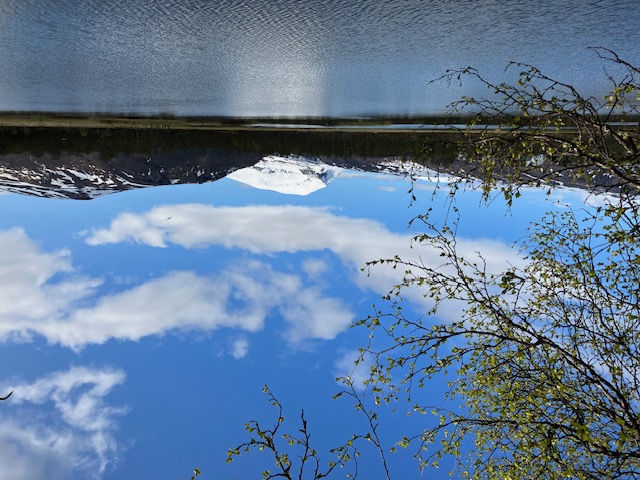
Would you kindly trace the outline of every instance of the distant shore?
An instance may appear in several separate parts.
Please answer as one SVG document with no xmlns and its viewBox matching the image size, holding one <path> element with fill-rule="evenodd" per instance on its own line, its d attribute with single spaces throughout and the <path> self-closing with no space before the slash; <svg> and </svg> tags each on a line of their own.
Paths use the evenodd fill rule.
<svg viewBox="0 0 640 480">
<path fill-rule="evenodd" d="M 301 130 L 366 132 L 373 133 L 379 130 L 389 133 L 427 133 L 448 132 L 465 129 L 467 124 L 473 119 L 473 115 L 447 115 L 443 114 L 424 116 L 380 116 L 343 118 L 321 117 L 288 118 L 248 117 L 183 117 L 167 115 L 153 116 L 93 114 L 54 112 L 0 112 L 0 128 L 15 127 L 87 129 L 153 129 L 207 131 L 295 131 Z M 491 129 L 491 123 L 497 123 L 498 119 L 476 122 L 476 130 Z M 625 117 L 625 126 L 637 126 L 640 119 L 639 115 Z M 613 117 L 609 120 L 614 124 L 621 119 Z"/>
<path fill-rule="evenodd" d="M 368 131 L 377 127 L 387 130 L 400 131 L 415 130 L 424 126 L 436 126 L 448 124 L 466 124 L 472 117 L 448 117 L 444 115 L 391 117 L 387 116 L 359 118 L 341 118 L 319 117 L 290 118 L 246 117 L 181 117 L 166 115 L 158 116 L 112 115 L 72 113 L 8 112 L 0 112 L 0 127 L 80 128 L 148 129 L 203 130 L 280 130 L 287 129 L 292 130 L 312 128 L 332 130 L 344 128 L 351 130 L 361 128 Z"/>
</svg>

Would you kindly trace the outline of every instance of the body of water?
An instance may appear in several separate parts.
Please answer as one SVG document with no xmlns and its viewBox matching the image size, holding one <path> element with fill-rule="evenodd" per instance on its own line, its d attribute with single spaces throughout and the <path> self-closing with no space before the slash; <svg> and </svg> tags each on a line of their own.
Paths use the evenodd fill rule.
<svg viewBox="0 0 640 480">
<path fill-rule="evenodd" d="M 449 69 L 473 65 L 495 78 L 502 78 L 505 65 L 512 60 L 531 63 L 594 94 L 603 94 L 607 88 L 597 57 L 588 47 L 603 46 L 614 50 L 635 63 L 640 56 L 640 3 L 634 0 L 591 1 L 443 1 L 389 0 L 366 2 L 276 0 L 272 1 L 138 0 L 102 2 L 98 0 L 7 0 L 0 3 L 0 111 L 60 111 L 153 114 L 248 116 L 347 116 L 423 114 L 443 111 L 446 105 L 463 93 L 479 94 L 472 84 L 448 89 L 442 83 L 428 86 L 428 82 Z"/>
<path fill-rule="evenodd" d="M 279 414 L 260 392 L 266 383 L 284 406 L 285 425 L 278 433 L 300 434 L 300 409 L 304 409 L 321 468 L 337 458 L 329 450 L 369 430 L 349 397 L 331 398 L 345 387 L 335 379 L 348 375 L 360 391 L 371 359 L 354 366 L 359 349 L 371 341 L 368 329 L 348 327 L 376 312 L 400 312 L 381 298 L 403 281 L 404 269 L 385 264 L 362 270 L 369 261 L 397 256 L 431 271 L 441 269 L 444 260 L 432 246 L 414 241 L 414 235 L 434 232 L 414 217 L 427 213 L 436 226 L 455 226 L 457 256 L 482 263 L 488 276 L 527 263 L 514 244 L 545 211 L 582 210 L 584 198 L 605 204 L 576 179 L 559 176 L 553 190 L 525 188 L 521 199 L 508 206 L 496 190 L 486 206 L 477 182 L 469 181 L 452 198 L 447 183 L 464 163 L 451 142 L 457 137 L 443 129 L 430 137 L 411 120 L 372 130 L 297 128 L 302 121 L 250 120 L 255 128 L 212 131 L 127 128 L 2 128 L 0 138 L 0 397 L 13 393 L 1 406 L 0 478 L 59 479 L 190 478 L 193 467 L 201 468 L 204 478 L 252 478 L 273 465 L 273 456 L 247 455 L 225 467 L 225 451 L 249 439 L 243 423 L 254 419 L 271 429 Z M 510 60 L 528 62 L 592 95 L 602 95 L 609 86 L 593 45 L 610 48 L 635 65 L 640 65 L 639 0 L 498 1 L 494 0 L 380 1 L 30 0 L 0 0 L 0 111 L 78 112 L 285 117 L 400 115 L 439 113 L 462 94 L 486 95 L 486 88 L 428 83 L 449 69 L 474 65 L 496 82 L 509 77 L 503 69 Z M 457 401 L 442 403 L 451 375 L 438 376 L 396 403 L 374 410 L 381 446 L 387 453 L 404 436 L 421 435 L 436 419 L 415 413 L 413 404 L 435 404 L 455 412 Z M 403 311 L 410 322 L 451 324 L 463 318 L 464 302 L 443 302 L 436 316 L 423 315 L 433 307 L 427 288 L 403 289 Z M 442 459 L 441 469 L 419 470 L 412 446 L 388 457 L 393 478 L 449 479 L 457 475 L 452 459 Z M 379 452 L 365 447 L 358 472 L 362 478 L 380 478 Z M 421 165 L 400 161 L 424 150 L 425 143 L 432 147 Z M 284 448 L 294 462 L 307 451 Z"/>
<path fill-rule="evenodd" d="M 368 329 L 348 327 L 371 314 L 373 305 L 384 310 L 392 307 L 380 298 L 401 281 L 403 272 L 388 265 L 361 271 L 367 261 L 398 255 L 434 268 L 443 262 L 437 251 L 411 240 L 425 226 L 410 219 L 433 207 L 429 220 L 447 222 L 453 206 L 446 185 L 449 169 L 438 174 L 422 166 L 399 161 L 421 138 L 402 133 L 359 134 L 355 132 L 205 132 L 31 129 L 0 130 L 0 397 L 14 391 L 1 405 L 0 478 L 57 479 L 190 478 L 193 467 L 201 468 L 204 478 L 256 478 L 274 463 L 272 457 L 255 452 L 225 466 L 225 452 L 249 438 L 242 425 L 253 418 L 270 427 L 278 414 L 260 391 L 267 383 L 283 404 L 286 421 L 281 432 L 296 434 L 303 407 L 322 467 L 335 458 L 328 450 L 341 444 L 365 426 L 350 398 L 331 399 L 343 387 L 335 378 L 348 374 L 359 381 L 369 374 L 366 363 L 353 370 L 358 348 L 368 343 Z M 493 271 L 523 262 L 512 242 L 524 235 L 530 220 L 555 207 L 543 189 L 529 189 L 508 211 L 500 197 L 484 208 L 477 190 L 456 194 L 458 253 L 472 259 L 481 251 Z M 404 436 L 419 432 L 432 423 L 432 416 L 407 416 L 414 402 L 444 398 L 445 376 L 412 395 L 412 404 L 402 402 L 376 410 L 385 452 Z M 393 478 L 448 480 L 454 463 L 448 458 L 422 476 L 410 448 L 388 456 Z M 421 290 L 405 290 L 404 311 L 418 319 L 430 307 Z M 380 478 L 378 454 L 364 443 L 361 478 Z M 578 208 L 588 191 L 558 187 L 553 197 Z M 451 303 L 437 319 L 458 320 L 461 304 Z M 346 478 L 342 470 L 331 478 Z"/>
</svg>

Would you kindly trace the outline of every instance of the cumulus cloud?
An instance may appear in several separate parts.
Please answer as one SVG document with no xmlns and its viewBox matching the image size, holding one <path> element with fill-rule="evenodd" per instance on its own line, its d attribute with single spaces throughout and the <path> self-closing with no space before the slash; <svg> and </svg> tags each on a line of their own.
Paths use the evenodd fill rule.
<svg viewBox="0 0 640 480">
<path fill-rule="evenodd" d="M 105 400 L 110 391 L 126 379 L 122 371 L 110 369 L 92 369 L 81 367 L 75 367 L 66 371 L 54 373 L 31 382 L 15 382 L 9 388 L 14 390 L 14 394 L 4 404 L 0 418 L 3 426 L 0 438 L 0 452 L 1 478 L 58 479 L 70 478 L 76 475 L 83 478 L 101 478 L 108 467 L 117 461 L 120 450 L 114 435 L 117 417 L 126 413 L 126 408 L 110 406 Z"/>
<path fill-rule="evenodd" d="M 130 241 L 157 247 L 165 247 L 171 243 L 189 248 L 206 247 L 214 244 L 229 248 L 240 248 L 255 253 L 267 253 L 287 251 L 309 251 L 326 249 L 328 233 L 337 235 L 331 242 L 336 245 L 347 242 L 350 234 L 373 227 L 372 235 L 386 231 L 379 223 L 368 220 L 336 216 L 327 209 L 292 206 L 281 206 L 215 207 L 202 204 L 183 204 L 157 207 L 143 214 L 123 213 L 113 220 L 109 228 L 93 230 L 87 237 L 86 242 L 91 245 L 100 245 Z"/>
<path fill-rule="evenodd" d="M 321 261 L 305 261 L 302 270 L 307 276 L 275 271 L 268 263 L 250 260 L 212 275 L 202 275 L 187 271 L 175 271 L 115 293 L 96 298 L 99 280 L 79 276 L 72 267 L 69 251 L 44 252 L 20 229 L 0 233 L 0 340 L 20 339 L 27 340 L 33 335 L 42 335 L 50 342 L 78 349 L 88 344 L 98 344 L 114 339 L 134 341 L 149 335 L 161 335 L 174 330 L 210 331 L 221 328 L 231 328 L 249 332 L 260 331 L 269 315 L 277 314 L 286 321 L 282 336 L 295 347 L 311 339 L 329 340 L 345 330 L 354 318 L 354 314 L 344 301 L 330 296 L 314 282 L 324 269 Z M 219 208 L 203 205 L 176 205 L 156 208 L 144 214 L 124 214 L 117 217 L 108 229 L 95 230 L 86 240 L 93 245 L 131 240 L 158 247 L 175 244 L 190 248 L 218 245 L 247 250 L 256 254 L 330 250 L 351 268 L 357 285 L 383 294 L 400 281 L 402 272 L 385 266 L 376 268 L 370 276 L 359 271 L 366 261 L 395 255 L 419 261 L 430 267 L 438 266 L 442 260 L 433 249 L 411 246 L 409 235 L 392 233 L 378 222 L 336 215 L 327 209 L 288 206 L 282 207 L 259 206 L 235 208 Z M 500 242 L 458 239 L 457 248 L 466 258 L 480 250 L 491 267 L 503 267 L 507 261 L 518 261 L 514 254 Z M 424 302 L 420 290 L 406 292 L 413 301 Z M 459 307 L 452 306 L 449 316 L 459 315 Z"/>
<path fill-rule="evenodd" d="M 187 271 L 175 271 L 117 293 L 95 298 L 95 288 L 100 282 L 94 279 L 75 278 L 68 251 L 45 253 L 19 229 L 0 234 L 0 339 L 28 339 L 33 335 L 42 335 L 50 342 L 78 349 L 88 344 L 100 344 L 112 339 L 136 341 L 145 336 L 164 334 L 173 330 L 191 330 L 210 331 L 225 327 L 251 332 L 259 331 L 270 313 L 278 311 L 287 323 L 284 332 L 285 339 L 292 344 L 311 339 L 331 339 L 347 327 L 353 318 L 353 313 L 337 299 L 327 298 L 318 287 L 306 285 L 298 275 L 274 271 L 268 264 L 250 261 L 209 276 L 200 275 Z"/>
<path fill-rule="evenodd" d="M 44 319 L 60 317 L 68 306 L 92 293 L 101 282 L 97 279 L 86 278 L 76 275 L 72 268 L 70 254 L 67 250 L 61 250 L 50 253 L 42 252 L 37 243 L 30 239 L 22 229 L 12 229 L 0 233 L 0 338 L 12 337 L 19 340 L 28 340 L 32 328 Z"/>
<path fill-rule="evenodd" d="M 317 259 L 306 259 L 302 264 L 302 269 L 305 274 L 309 277 L 315 279 L 320 277 L 328 271 L 328 265 L 324 261 Z"/>
<path fill-rule="evenodd" d="M 249 343 L 246 338 L 242 337 L 243 338 L 238 338 L 233 341 L 231 345 L 231 354 L 234 358 L 239 359 L 244 358 L 248 354 L 249 348 Z"/>
<path fill-rule="evenodd" d="M 92 230 L 85 240 L 92 246 L 129 241 L 156 247 L 164 247 L 173 244 L 189 248 L 203 248 L 214 245 L 230 248 L 240 248 L 256 254 L 272 254 L 280 252 L 293 252 L 330 250 L 359 273 L 354 277 L 359 286 L 370 288 L 380 293 L 385 293 L 400 280 L 402 272 L 385 267 L 377 268 L 371 276 L 360 274 L 359 270 L 367 261 L 399 255 L 402 259 L 413 259 L 431 267 L 439 266 L 443 262 L 438 252 L 427 246 L 411 245 L 411 235 L 393 233 L 378 221 L 336 215 L 328 209 L 294 206 L 215 207 L 202 204 L 182 204 L 157 207 L 145 213 L 124 213 L 115 218 L 108 228 Z M 481 252 L 490 269 L 504 269 L 509 263 L 517 264 L 522 261 L 510 247 L 501 242 L 483 239 L 457 238 L 457 249 L 463 257 L 470 258 Z M 421 295 L 415 295 L 417 301 Z"/>
<path fill-rule="evenodd" d="M 346 329 L 354 318 L 349 308 L 340 300 L 324 296 L 318 288 L 309 288 L 298 293 L 294 302 L 289 301 L 283 302 L 280 308 L 281 313 L 289 325 L 285 334 L 288 339 L 295 344 L 308 339 L 315 339 L 330 340 Z"/>
<path fill-rule="evenodd" d="M 256 332 L 261 328 L 268 307 L 260 291 L 247 284 L 251 279 L 241 275 L 229 275 L 226 279 L 201 276 L 186 271 L 171 273 L 119 293 L 102 297 L 92 306 L 73 310 L 65 319 L 40 324 L 37 328 L 49 341 L 73 347 L 77 347 L 89 343 L 102 343 L 110 339 L 137 340 L 145 336 L 161 334 L 172 329 L 197 329 L 210 330 L 222 327 L 234 327 Z M 242 298 L 241 306 L 229 307 L 228 302 L 232 294 Z"/>
</svg>

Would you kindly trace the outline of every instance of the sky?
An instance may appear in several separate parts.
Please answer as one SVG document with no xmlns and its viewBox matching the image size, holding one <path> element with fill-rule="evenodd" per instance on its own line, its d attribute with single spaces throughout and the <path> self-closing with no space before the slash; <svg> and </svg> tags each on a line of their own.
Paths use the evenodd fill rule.
<svg viewBox="0 0 640 480">
<path fill-rule="evenodd" d="M 252 419 L 270 426 L 278 416 L 261 389 L 266 384 L 284 407 L 285 431 L 296 432 L 302 408 L 321 459 L 330 460 L 326 451 L 345 442 L 354 433 L 365 432 L 366 422 L 347 398 L 332 399 L 342 388 L 335 377 L 351 375 L 359 389 L 365 372 L 352 366 L 359 347 L 366 345 L 368 332 L 349 325 L 386 305 L 381 299 L 400 279 L 398 271 L 382 267 L 360 271 L 367 261 L 398 255 L 436 265 L 441 261 L 434 251 L 410 243 L 420 225 L 407 226 L 410 219 L 432 207 L 434 220 L 451 219 L 452 209 L 443 188 L 423 178 L 412 184 L 417 200 L 411 203 L 409 178 L 342 170 L 326 187 L 303 197 L 256 189 L 227 178 L 209 184 L 154 187 L 108 195 L 89 201 L 46 199 L 10 194 L 0 196 L 0 395 L 15 391 L 9 400 L 1 403 L 0 478 L 60 479 L 65 478 L 190 478 L 194 466 L 204 472 L 202 478 L 258 478 L 262 469 L 273 467 L 268 455 L 250 452 L 226 466 L 226 451 L 249 438 L 242 425 Z M 551 198 L 532 188 L 508 210 L 499 198 L 484 207 L 477 192 L 469 191 L 455 198 L 460 213 L 458 248 L 464 256 L 482 252 L 492 272 L 523 261 L 513 243 L 524 235 L 529 224 L 548 210 L 581 203 L 585 196 L 579 191 L 557 190 Z M 429 424 L 430 418 L 407 414 L 409 405 L 399 404 L 395 413 L 386 407 L 380 411 L 380 431 L 388 449 L 404 435 Z M 394 478 L 420 478 L 410 450 L 389 456 Z M 362 478 L 376 478 L 380 473 L 376 452 L 363 446 Z M 429 306 L 419 290 L 405 295 L 406 311 L 419 317 Z M 420 395 L 429 402 L 443 398 L 444 379 L 433 381 Z M 439 313 L 439 322 L 459 318 L 462 306 L 450 304 Z M 439 472 L 429 472 L 430 478 L 447 478 L 447 462 Z"/>
</svg>

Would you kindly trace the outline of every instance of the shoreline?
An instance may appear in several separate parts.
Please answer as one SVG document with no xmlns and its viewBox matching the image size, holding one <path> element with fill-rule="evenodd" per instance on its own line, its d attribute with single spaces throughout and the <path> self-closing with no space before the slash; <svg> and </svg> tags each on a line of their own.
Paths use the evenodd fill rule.
<svg viewBox="0 0 640 480">
<path fill-rule="evenodd" d="M 381 130 L 387 133 L 428 133 L 485 130 L 497 127 L 497 119 L 487 119 L 486 123 L 478 122 L 475 130 L 468 130 L 467 125 L 474 116 L 468 115 L 390 116 L 350 117 L 343 118 L 321 117 L 288 118 L 250 117 L 184 117 L 164 115 L 156 116 L 68 113 L 61 112 L 0 112 L 0 128 L 59 128 L 82 129 L 134 129 L 212 131 L 305 131 L 328 132 L 333 131 L 374 133 Z M 620 126 L 620 116 L 610 118 L 610 123 L 618 127 L 637 127 L 640 116 L 636 115 L 627 117 Z"/>
<path fill-rule="evenodd" d="M 67 128 L 79 128 L 98 129 L 102 128 L 125 129 L 162 129 L 179 130 L 234 131 L 257 130 L 264 131 L 275 130 L 279 131 L 307 129 L 317 131 L 326 131 L 343 130 L 356 131 L 360 130 L 370 132 L 377 128 L 405 133 L 420 130 L 432 130 L 424 126 L 433 126 L 434 130 L 447 123 L 451 123 L 452 119 L 446 115 L 393 117 L 383 116 L 357 118 L 307 117 L 301 118 L 265 117 L 185 117 L 164 115 L 154 116 L 107 114 L 94 114 L 55 112 L 0 112 L 0 127 Z M 463 125 L 472 118 L 459 116 L 455 118 L 455 125 Z"/>
</svg>

